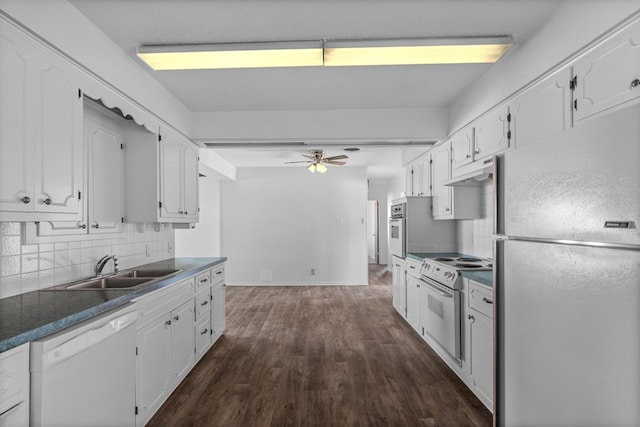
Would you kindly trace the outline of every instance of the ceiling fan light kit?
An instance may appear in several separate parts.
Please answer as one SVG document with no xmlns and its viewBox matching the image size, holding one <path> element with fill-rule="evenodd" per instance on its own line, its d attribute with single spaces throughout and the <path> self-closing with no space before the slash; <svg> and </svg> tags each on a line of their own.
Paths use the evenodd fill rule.
<svg viewBox="0 0 640 427">
<path fill-rule="evenodd" d="M 245 43 L 141 46 L 137 50 L 137 56 L 155 71 L 238 68 L 301 67 L 310 66 L 357 66 L 491 63 L 496 62 L 512 45 L 511 37 L 404 39 L 341 41 L 263 42 Z"/>
<path fill-rule="evenodd" d="M 310 151 L 311 155 L 302 155 L 310 160 L 287 162 L 284 164 L 309 163 L 307 168 L 311 173 L 315 173 L 317 171 L 322 174 L 328 171 L 326 164 L 342 166 L 346 164 L 346 162 L 341 160 L 349 159 L 347 155 L 340 155 L 328 157 L 324 157 L 324 150 L 319 149 L 315 149 Z"/>
</svg>

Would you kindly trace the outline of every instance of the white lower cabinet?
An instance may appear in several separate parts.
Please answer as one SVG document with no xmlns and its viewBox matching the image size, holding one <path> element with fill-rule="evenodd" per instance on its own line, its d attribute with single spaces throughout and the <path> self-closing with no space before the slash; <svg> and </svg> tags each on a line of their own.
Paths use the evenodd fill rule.
<svg viewBox="0 0 640 427">
<path fill-rule="evenodd" d="M 137 301 L 139 320 L 137 335 L 136 392 L 136 426 L 144 426 L 161 406 L 199 360 L 222 334 L 225 326 L 224 271 L 223 263 L 176 284 L 141 297 Z"/>
<path fill-rule="evenodd" d="M 0 353 L 0 427 L 25 427 L 29 425 L 29 344 L 27 343 L 13 349 Z"/>
<path fill-rule="evenodd" d="M 493 404 L 493 298 L 491 289 L 469 280 L 466 319 L 467 348 L 465 360 L 468 367 L 468 383 L 471 389 L 487 408 L 491 409 Z"/>
<path fill-rule="evenodd" d="M 404 318 L 406 314 L 407 286 L 406 281 L 406 262 L 404 259 L 394 256 L 392 259 L 393 266 L 392 271 L 392 279 L 393 305 L 397 312 L 401 314 Z"/>
<path fill-rule="evenodd" d="M 420 331 L 420 283 L 418 277 L 410 272 L 414 271 L 419 272 L 410 260 L 407 264 L 406 293 L 406 318 L 409 323 L 416 331 Z"/>
</svg>

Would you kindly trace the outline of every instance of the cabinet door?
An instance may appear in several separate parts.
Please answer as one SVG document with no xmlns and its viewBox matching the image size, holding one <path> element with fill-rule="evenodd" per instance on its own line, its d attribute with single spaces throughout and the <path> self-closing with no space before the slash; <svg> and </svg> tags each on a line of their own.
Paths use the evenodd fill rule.
<svg viewBox="0 0 640 427">
<path fill-rule="evenodd" d="M 398 261 L 394 259 L 392 272 L 393 294 L 393 307 L 404 317 L 406 317 L 406 275 L 404 263 Z"/>
<path fill-rule="evenodd" d="M 192 300 L 186 302 L 177 308 L 171 311 L 171 334 L 172 384 L 177 384 L 184 378 L 193 365 L 195 358 L 194 325 L 194 310 Z"/>
<path fill-rule="evenodd" d="M 571 100 L 572 94 L 570 88 L 571 70 L 567 68 L 552 75 L 537 84 L 531 89 L 515 98 L 510 105 L 512 135 L 512 139 L 515 147 L 523 147 L 542 138 L 568 129 L 571 125 Z"/>
<path fill-rule="evenodd" d="M 85 121 L 85 138 L 87 143 L 88 155 L 88 221 L 91 233 L 121 232 L 124 213 L 123 160 L 123 140 L 120 133 L 92 121 Z"/>
<path fill-rule="evenodd" d="M 33 172 L 34 148 L 30 134 L 33 130 L 29 123 L 29 113 L 26 108 L 33 89 L 29 83 L 29 55 L 31 48 L 27 43 L 9 33 L 4 28 L 0 28 L 0 211 L 32 211 L 34 205 L 33 182 Z"/>
<path fill-rule="evenodd" d="M 225 304 L 226 306 L 225 297 L 225 284 L 220 284 L 212 287 L 212 295 L 213 299 L 211 309 L 212 328 L 214 340 L 222 335 L 226 325 L 225 314 Z"/>
<path fill-rule="evenodd" d="M 419 280 L 415 277 L 411 275 L 407 275 L 407 284 L 406 319 L 413 328 L 418 331 L 420 330 L 420 287 Z"/>
<path fill-rule="evenodd" d="M 431 160 L 429 155 L 424 155 L 420 163 L 421 172 L 420 185 L 420 191 L 422 196 L 432 196 L 432 185 L 431 166 L 430 162 Z"/>
<path fill-rule="evenodd" d="M 493 324 L 492 319 L 474 310 L 469 310 L 467 325 L 470 340 L 469 357 L 469 370 L 472 381 L 476 389 L 486 402 L 491 403 L 493 398 Z"/>
<path fill-rule="evenodd" d="M 34 82 L 36 93 L 34 108 L 29 109 L 34 121 L 35 139 L 35 173 L 34 184 L 35 210 L 40 212 L 61 213 L 76 213 L 75 219 L 81 220 L 79 191 L 81 191 L 83 178 L 82 95 L 77 85 L 70 77 L 74 75 L 70 69 L 45 53 L 41 53 L 36 70 L 36 77 Z"/>
<path fill-rule="evenodd" d="M 182 218 L 182 198 L 183 174 L 183 155 L 184 147 L 181 141 L 171 134 L 167 133 L 162 135 L 160 143 L 161 156 L 160 154 L 161 164 L 160 172 L 161 180 L 161 199 L 162 207 L 159 215 L 163 218 Z"/>
<path fill-rule="evenodd" d="M 449 143 L 446 143 L 433 149 L 431 156 L 431 161 L 433 188 L 432 193 L 433 213 L 434 217 L 443 218 L 452 215 L 452 187 L 442 185 L 443 182 L 449 179 L 451 175 L 450 168 L 450 157 Z"/>
<path fill-rule="evenodd" d="M 199 178 L 198 163 L 198 153 L 196 149 L 186 146 L 183 152 L 184 173 L 183 184 L 184 182 L 183 197 L 183 210 L 185 217 L 197 220 L 199 215 L 198 209 L 199 205 L 198 200 L 198 182 Z"/>
<path fill-rule="evenodd" d="M 162 404 L 168 396 L 170 389 L 170 378 L 172 349 L 171 340 L 171 325 L 170 316 L 166 315 L 138 331 L 136 338 L 137 351 L 136 370 L 136 404 L 138 411 L 136 418 L 136 426 L 143 426 L 153 414 Z"/>
<path fill-rule="evenodd" d="M 453 135 L 451 139 L 451 162 L 453 170 L 470 163 L 474 161 L 474 131 L 473 127 L 469 126 Z M 455 175 L 455 172 L 451 173 Z"/>
<path fill-rule="evenodd" d="M 475 151 L 474 149 L 475 160 L 479 160 L 508 149 L 511 135 L 510 130 L 510 122 L 509 107 L 501 107 L 487 113 L 475 124 Z"/>
<path fill-rule="evenodd" d="M 413 196 L 413 164 L 409 164 L 405 169 L 406 189 L 406 195 L 409 196 Z"/>
<path fill-rule="evenodd" d="M 422 177 L 423 173 L 421 161 L 419 158 L 418 160 L 414 161 L 413 166 L 412 182 L 413 196 L 422 196 L 423 194 L 422 181 Z"/>
<path fill-rule="evenodd" d="M 636 22 L 633 26 L 623 31 L 574 63 L 573 72 L 575 77 L 574 102 L 574 125 L 596 114 L 631 102 L 640 98 L 640 22 Z"/>
</svg>

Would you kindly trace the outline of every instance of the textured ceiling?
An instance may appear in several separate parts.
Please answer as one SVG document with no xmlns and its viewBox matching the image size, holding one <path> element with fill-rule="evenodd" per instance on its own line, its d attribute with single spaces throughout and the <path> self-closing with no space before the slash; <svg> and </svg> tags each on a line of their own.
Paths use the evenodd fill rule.
<svg viewBox="0 0 640 427">
<path fill-rule="evenodd" d="M 294 0 L 70 0 L 72 4 L 126 52 L 133 57 L 139 45 L 313 40 L 334 40 L 511 35 L 516 45 L 525 43 L 528 37 L 539 30 L 562 2 L 557 0 Z M 141 66 L 193 112 L 224 111 L 373 109 L 448 107 L 470 85 L 492 67 L 485 64 L 415 66 L 347 67 L 323 67 L 153 72 L 140 62 Z M 415 157 L 416 148 L 375 148 L 362 146 L 362 151 L 350 155 L 349 166 L 368 166 L 369 177 L 383 179 L 396 174 L 404 159 Z M 277 166 L 300 157 L 307 149 L 228 149 L 216 151 L 238 167 Z M 339 154 L 343 148 L 320 147 Z"/>
<path fill-rule="evenodd" d="M 260 1 L 226 0 L 71 0 L 74 5 L 129 54 L 134 56 L 136 47 L 145 44 L 176 44 L 339 39 L 362 39 L 512 35 L 516 43 L 522 43 L 531 33 L 540 28 L 559 4 L 559 0 L 403 0 L 391 1 L 373 0 L 329 1 L 264 0 Z M 397 66 L 331 68 L 299 68 L 149 72 L 192 111 L 284 110 L 303 109 L 388 108 L 446 107 L 467 87 L 489 69 L 490 65 L 473 65 Z"/>
</svg>

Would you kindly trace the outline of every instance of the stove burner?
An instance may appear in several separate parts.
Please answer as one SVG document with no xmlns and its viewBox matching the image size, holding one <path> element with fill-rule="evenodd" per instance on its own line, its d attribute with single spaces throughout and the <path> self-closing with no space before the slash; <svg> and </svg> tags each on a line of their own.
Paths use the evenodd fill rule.
<svg viewBox="0 0 640 427">
<path fill-rule="evenodd" d="M 441 257 L 437 257 L 439 258 L 434 258 L 435 261 L 454 261 L 454 259 L 453 258 Z"/>
<path fill-rule="evenodd" d="M 464 262 L 478 262 L 482 261 L 481 259 L 472 257 L 461 257 L 457 259 L 457 261 Z"/>
<path fill-rule="evenodd" d="M 482 266 L 481 265 L 462 263 L 456 263 L 455 265 L 456 267 L 465 268 L 482 268 Z"/>
</svg>

